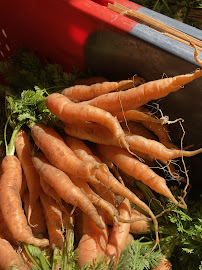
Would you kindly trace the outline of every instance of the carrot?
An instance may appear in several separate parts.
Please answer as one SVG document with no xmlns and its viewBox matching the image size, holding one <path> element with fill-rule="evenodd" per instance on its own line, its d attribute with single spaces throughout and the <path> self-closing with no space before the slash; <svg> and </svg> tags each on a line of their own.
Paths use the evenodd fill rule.
<svg viewBox="0 0 202 270">
<path fill-rule="evenodd" d="M 37 237 L 38 235 L 39 239 L 41 235 L 45 236 L 47 232 L 46 221 L 45 223 L 44 213 L 41 204 L 40 199 L 38 198 L 34 205 L 33 210 L 30 217 L 30 223 L 36 225 L 31 227 L 33 234 Z M 26 215 L 28 215 L 29 201 L 29 192 L 30 191 L 26 190 L 23 195 L 22 198 L 23 204 Z"/>
<path fill-rule="evenodd" d="M 137 221 L 135 221 L 132 223 L 130 223 L 130 232 L 134 234 L 148 234 L 150 231 L 150 225 L 151 221 L 150 220 L 147 216 L 135 209 L 132 209 L 131 212 L 131 220 L 133 220 L 137 219 Z M 143 220 L 140 220 L 141 219 Z"/>
<path fill-rule="evenodd" d="M 67 97 L 71 100 L 76 101 L 82 101 L 89 100 L 101 95 L 114 91 L 122 91 L 129 88 L 133 87 L 133 80 L 122 80 L 124 81 L 116 82 L 110 82 L 106 81 L 101 83 L 96 83 L 89 86 L 87 85 L 77 85 L 67 88 L 62 91 L 62 94 Z"/>
<path fill-rule="evenodd" d="M 97 148 L 100 153 L 104 156 L 108 157 L 114 163 L 122 170 L 129 175 L 142 182 L 158 193 L 159 193 L 165 196 L 171 200 L 174 204 L 178 204 L 177 200 L 176 200 L 167 186 L 166 183 L 165 179 L 156 174 L 156 173 L 145 164 L 141 162 L 130 154 L 126 150 L 119 147 L 113 146 L 97 145 Z"/>
<path fill-rule="evenodd" d="M 94 262 L 98 257 L 98 255 L 101 261 L 104 257 L 107 244 L 108 237 L 107 232 L 107 228 L 104 221 L 104 216 L 103 216 L 101 211 L 99 211 L 103 226 L 104 229 L 100 229 L 85 213 L 82 213 L 82 232 L 83 234 L 79 242 L 78 247 L 78 265 L 80 268 L 87 264 L 88 263 L 94 263 Z"/>
<path fill-rule="evenodd" d="M 64 127 L 64 130 L 66 134 L 80 139 L 87 140 L 92 142 L 101 144 L 110 145 L 122 146 L 121 143 L 117 142 L 109 130 L 103 126 L 93 123 L 88 122 L 90 123 L 84 122 L 86 123 L 79 123 L 79 126 L 78 124 L 70 125 L 66 123 Z M 150 156 L 152 155 L 145 154 L 139 151 L 133 149 L 133 154 L 134 154 L 144 159 L 146 159 L 153 162 L 154 158 Z"/>
<path fill-rule="evenodd" d="M 51 164 L 68 174 L 74 175 L 78 177 L 88 177 L 93 179 L 94 170 L 96 169 L 94 164 L 86 162 L 82 162 L 82 161 L 78 159 L 71 149 L 67 146 L 61 136 L 52 128 L 41 124 L 36 124 L 31 129 L 31 133 L 34 140 L 36 144 L 42 151 Z"/>
<path fill-rule="evenodd" d="M 37 153 L 32 159 L 35 167 L 40 175 L 48 184 L 54 188 L 60 197 L 68 203 L 73 204 L 71 205 L 77 206 L 88 215 L 92 218 L 95 223 L 102 228 L 102 224 L 95 208 L 92 203 L 78 187 L 74 185 L 69 177 L 62 171 L 51 165 L 45 158 L 42 154 L 43 153 Z"/>
<path fill-rule="evenodd" d="M 116 194 L 118 194 L 128 199 L 132 202 L 137 205 L 150 215 L 154 223 L 155 230 L 156 234 L 156 243 L 154 247 L 157 245 L 159 240 L 158 235 L 158 223 L 155 216 L 154 215 L 150 208 L 143 202 L 133 193 L 127 188 L 120 183 L 104 166 L 97 170 L 96 170 L 95 174 L 97 179 L 107 188 Z M 84 158 L 87 158 L 88 155 L 90 155 L 90 149 L 87 149 L 87 147 L 83 147 L 82 149 L 83 157 Z M 84 157 L 84 153 L 85 153 L 85 157 Z M 92 158 L 92 157 L 93 156 L 89 157 Z"/>
<path fill-rule="evenodd" d="M 22 182 L 20 192 L 20 196 L 22 197 L 27 188 L 27 182 L 24 174 L 22 171 Z"/>
<path fill-rule="evenodd" d="M 14 249 L 8 241 L 2 238 L 4 237 L 0 236 L 0 269 L 9 270 L 15 267 L 17 269 L 28 269 L 24 267 L 23 266 L 22 262 L 20 258 Z"/>
<path fill-rule="evenodd" d="M 142 111 L 138 110 L 138 107 L 136 110 L 120 111 L 116 112 L 112 112 L 112 115 L 118 118 L 119 121 L 132 121 L 130 120 L 137 121 L 146 121 L 162 124 L 163 122 L 163 120 L 161 119 L 155 118 L 147 114 Z"/>
<path fill-rule="evenodd" d="M 61 251 L 63 247 L 64 239 L 62 229 L 63 226 L 62 221 L 62 212 L 56 201 L 47 195 L 42 191 L 40 194 L 40 199 L 43 209 L 45 215 L 46 223 L 48 231 L 50 243 L 50 246 L 54 249 L 55 247 L 60 249 Z"/>
<path fill-rule="evenodd" d="M 117 221 L 117 218 L 116 218 L 119 214 L 119 213 L 115 207 L 111 204 L 103 199 L 90 188 L 88 184 L 85 180 L 81 178 L 71 177 L 72 182 L 77 186 L 81 188 L 81 189 L 84 193 L 91 201 L 94 205 L 101 207 L 102 209 L 106 211 L 112 220 Z"/>
<path fill-rule="evenodd" d="M 87 162 L 91 162 L 95 163 L 96 161 L 98 167 L 102 164 L 101 160 L 96 156 L 92 154 L 92 152 L 83 141 L 73 137 L 69 136 L 64 136 L 64 140 L 65 142 L 71 149 L 76 155 L 77 157 L 83 161 Z M 107 201 L 113 205 L 115 204 L 116 199 L 113 193 L 104 186 L 100 185 L 100 182 L 96 183 L 89 181 L 93 186 L 98 194 Z M 99 180 L 100 174 L 99 172 L 96 176 L 99 182 Z"/>
<path fill-rule="evenodd" d="M 15 138 L 15 146 L 17 154 L 18 157 L 21 163 L 26 180 L 29 191 L 29 200 L 28 215 L 28 222 L 29 224 L 30 220 L 31 213 L 35 203 L 39 197 L 40 191 L 41 189 L 40 184 L 40 180 L 39 175 L 33 165 L 31 152 L 33 149 L 33 147 L 29 140 L 29 138 L 25 131 L 24 132 L 21 128 Z"/>
<path fill-rule="evenodd" d="M 170 261 L 164 257 L 159 263 L 158 266 L 155 267 L 150 270 L 172 270 L 172 265 Z"/>
<path fill-rule="evenodd" d="M 115 269 L 120 257 L 121 253 L 125 247 L 126 246 L 129 233 L 130 229 L 130 224 L 128 223 L 123 223 L 119 222 L 121 223 L 114 223 L 113 227 L 109 235 L 109 238 L 105 253 L 109 258 L 110 259 L 113 255 L 113 265 L 114 269 Z M 121 217 L 124 219 L 130 219 L 131 213 L 130 203 L 128 199 L 126 199 L 119 205 L 118 209 L 120 212 Z"/>
<path fill-rule="evenodd" d="M 108 128 L 112 133 L 117 141 L 118 142 L 128 149 L 128 145 L 125 140 L 125 135 L 117 119 L 110 114 L 110 113 L 95 107 L 86 104 L 78 103 L 74 103 L 70 101 L 67 97 L 58 93 L 50 94 L 46 99 L 46 104 L 48 109 L 59 118 L 63 122 L 73 123 L 81 121 L 89 121 L 98 123 Z"/>
<path fill-rule="evenodd" d="M 151 156 L 162 161 L 166 161 L 180 157 L 184 156 L 189 157 L 196 155 L 202 152 L 202 148 L 196 150 L 190 151 L 174 149 L 170 149 L 166 147 L 158 141 L 148 139 L 142 136 L 136 135 L 135 134 L 131 135 L 125 134 L 125 138 L 130 148 L 133 153 L 141 153 L 146 154 L 145 158 L 151 160 L 150 157 Z M 65 133 L 75 137 L 79 137 L 84 140 L 88 140 L 97 143 L 101 144 L 108 145 L 120 146 L 109 131 L 104 127 L 98 125 L 94 123 L 83 123 L 82 126 L 82 134 L 79 130 L 79 126 L 75 125 L 73 126 L 65 125 L 64 128 Z"/>
<path fill-rule="evenodd" d="M 85 101 L 84 103 L 110 112 L 123 111 L 137 108 L 149 102 L 149 101 L 159 99 L 168 95 L 169 93 L 177 91 L 190 82 L 202 76 L 202 70 L 197 70 L 193 73 L 176 76 L 175 77 L 160 79 L 155 81 L 151 81 L 134 88 L 125 91 L 106 94 L 95 98 L 89 101 Z M 202 66 L 202 62 L 198 58 L 198 52 L 195 46 L 193 45 L 195 47 L 195 51 L 194 55 L 196 62 Z"/>
<path fill-rule="evenodd" d="M 64 210 L 65 208 L 62 202 L 62 199 L 61 198 L 57 193 L 54 188 L 45 181 L 44 178 L 40 177 L 40 182 L 43 192 L 49 196 L 56 201 L 59 206 L 60 206 L 61 210 Z"/>
<path fill-rule="evenodd" d="M 14 238 L 18 241 L 20 241 L 38 246 L 47 246 L 50 242 L 46 239 L 38 239 L 34 237 L 30 228 L 27 223 L 27 219 L 26 218 L 23 210 L 20 196 L 20 192 L 22 180 L 22 171 L 20 162 L 16 156 L 12 155 L 9 155 L 3 158 L 2 164 L 2 168 L 3 172 L 1 179 L 0 188 L 0 202 L 2 214 L 5 222 L 8 228 L 12 234 Z"/>
</svg>

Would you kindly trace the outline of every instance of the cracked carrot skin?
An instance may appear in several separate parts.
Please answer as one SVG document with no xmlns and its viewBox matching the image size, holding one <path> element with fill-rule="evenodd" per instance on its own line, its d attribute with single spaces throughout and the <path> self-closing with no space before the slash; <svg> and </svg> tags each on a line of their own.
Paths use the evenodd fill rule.
<svg viewBox="0 0 202 270">
<path fill-rule="evenodd" d="M 30 228 L 27 223 L 27 220 L 23 210 L 21 201 L 20 192 L 22 181 L 22 170 L 21 165 L 19 159 L 13 155 L 9 155 L 3 158 L 2 165 L 2 169 L 3 173 L 1 178 L 0 189 L 0 202 L 3 218 L 9 230 L 17 241 L 24 242 L 28 244 L 32 244 L 36 246 L 48 246 L 49 244 L 48 239 L 39 239 L 34 237 Z"/>
<path fill-rule="evenodd" d="M 80 188 L 73 184 L 73 183 L 67 174 L 53 166 L 49 163 L 43 155 L 43 154 L 38 152 L 32 159 L 35 167 L 40 175 L 46 182 L 52 186 L 61 198 L 68 203 L 78 207 L 84 212 L 91 217 L 94 222 L 101 228 L 102 228 L 102 224 L 100 219 L 97 213 L 96 209 L 92 203 L 87 197 L 80 189 Z"/>
<path fill-rule="evenodd" d="M 46 104 L 48 109 L 54 114 L 63 122 L 73 123 L 77 123 L 80 121 L 84 122 L 85 121 L 89 121 L 97 123 L 104 126 L 109 129 L 114 136 L 116 140 L 122 144 L 125 148 L 129 148 L 125 140 L 125 134 L 118 120 L 114 117 L 108 112 L 104 110 L 86 104 L 78 103 L 71 102 L 68 98 L 61 94 L 57 93 L 53 93 L 46 98 Z"/>
</svg>

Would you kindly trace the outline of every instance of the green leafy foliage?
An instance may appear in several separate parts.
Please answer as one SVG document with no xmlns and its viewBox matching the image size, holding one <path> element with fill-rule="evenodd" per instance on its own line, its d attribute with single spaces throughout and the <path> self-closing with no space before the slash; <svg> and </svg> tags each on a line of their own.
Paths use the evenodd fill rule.
<svg viewBox="0 0 202 270">
<path fill-rule="evenodd" d="M 158 265 L 162 258 L 162 254 L 159 251 L 159 250 L 151 252 L 150 254 L 150 252 L 152 248 L 151 242 L 148 243 L 144 241 L 144 242 L 140 239 L 138 240 L 134 240 L 131 245 L 122 252 L 118 265 L 116 269 L 117 270 L 123 270 L 121 269 L 128 270 L 143 270 L 150 269 Z M 146 256 L 144 255 L 149 254 Z"/>
</svg>

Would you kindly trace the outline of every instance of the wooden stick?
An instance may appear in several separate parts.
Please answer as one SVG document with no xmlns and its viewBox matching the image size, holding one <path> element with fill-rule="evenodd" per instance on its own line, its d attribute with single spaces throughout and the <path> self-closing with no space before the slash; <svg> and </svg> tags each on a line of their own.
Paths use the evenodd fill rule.
<svg viewBox="0 0 202 270">
<path fill-rule="evenodd" d="M 142 23 L 158 31 L 167 36 L 169 36 L 172 38 L 185 44 L 191 46 L 191 43 L 194 43 L 198 49 L 202 51 L 202 41 L 180 31 L 161 22 L 149 16 L 134 10 L 128 8 L 115 2 L 113 4 L 109 3 L 108 4 L 108 8 L 114 11 L 130 18 L 138 20 Z"/>
</svg>

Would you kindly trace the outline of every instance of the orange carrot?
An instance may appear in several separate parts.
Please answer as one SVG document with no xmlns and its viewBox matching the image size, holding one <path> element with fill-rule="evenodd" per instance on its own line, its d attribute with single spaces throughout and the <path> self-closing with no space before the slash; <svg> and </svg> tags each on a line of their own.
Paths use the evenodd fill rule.
<svg viewBox="0 0 202 270">
<path fill-rule="evenodd" d="M 151 156 L 162 161 L 166 161 L 180 157 L 184 156 L 189 157 L 193 156 L 202 152 L 202 148 L 195 150 L 191 151 L 174 149 L 170 149 L 166 147 L 158 141 L 148 139 L 142 136 L 136 135 L 130 135 L 126 134 L 125 139 L 129 146 L 129 147 L 133 153 L 142 153 L 147 155 L 146 158 L 150 159 L 149 157 Z M 94 123 L 85 123 L 79 126 L 78 125 L 70 126 L 66 124 L 64 128 L 66 134 L 68 134 L 72 136 L 79 137 L 84 140 L 88 140 L 97 143 L 106 145 L 110 145 L 121 146 L 114 138 L 110 132 L 104 127 L 98 125 Z M 82 131 L 78 132 L 82 127 Z"/>
<path fill-rule="evenodd" d="M 37 238 L 37 236 L 40 237 L 41 235 L 46 236 L 47 230 L 44 214 L 39 197 L 34 205 L 33 210 L 30 217 L 30 221 L 34 226 L 31 227 L 33 233 Z M 22 198 L 24 208 L 26 215 L 28 215 L 29 201 L 29 192 L 30 191 L 26 190 L 23 195 Z"/>
<path fill-rule="evenodd" d="M 125 140 L 125 135 L 117 119 L 110 114 L 110 113 L 95 107 L 86 104 L 78 103 L 74 103 L 70 101 L 67 97 L 58 93 L 55 93 L 50 95 L 46 98 L 46 102 L 47 108 L 61 120 L 61 121 L 71 123 L 77 123 L 80 121 L 89 121 L 97 123 L 106 127 L 111 131 L 117 141 L 117 142 L 121 143 L 124 147 L 128 149 L 128 146 Z"/>
<path fill-rule="evenodd" d="M 155 230 L 156 234 L 156 243 L 154 247 L 157 245 L 159 240 L 158 235 L 158 223 L 155 216 L 154 215 L 150 208 L 143 202 L 133 193 L 127 188 L 120 183 L 104 166 L 99 169 L 95 171 L 96 178 L 107 188 L 116 194 L 118 194 L 128 199 L 132 202 L 137 205 L 150 215 L 154 223 Z M 83 158 L 86 158 L 90 153 L 90 149 L 86 149 L 86 153 L 84 157 L 85 148 L 87 147 L 83 147 L 82 150 L 83 154 Z"/>
<path fill-rule="evenodd" d="M 123 111 L 137 108 L 149 102 L 149 101 L 159 99 L 168 95 L 169 93 L 177 91 L 190 82 L 202 76 L 202 70 L 197 69 L 194 73 L 176 76 L 175 77 L 160 79 L 155 81 L 151 81 L 134 88 L 125 91 L 113 93 L 105 94 L 101 96 L 95 98 L 89 101 L 83 103 L 88 104 L 110 112 Z M 202 62 L 198 58 L 198 53 L 196 48 L 194 45 L 195 49 L 195 54 L 194 54 L 196 62 L 202 66 Z"/>
<path fill-rule="evenodd" d="M 40 180 L 39 175 L 33 165 L 31 152 L 33 148 L 32 144 L 30 143 L 29 138 L 25 131 L 24 132 L 21 128 L 16 136 L 15 140 L 15 144 L 17 155 L 21 163 L 26 180 L 29 191 L 29 197 L 28 218 L 28 222 L 29 224 L 30 220 L 31 213 L 35 203 L 39 197 L 40 191 L 41 189 L 40 184 Z"/>
<path fill-rule="evenodd" d="M 132 209 L 131 212 L 131 220 L 133 220 L 137 219 L 137 221 L 135 221 L 132 223 L 130 223 L 130 232 L 134 234 L 148 234 L 150 231 L 150 226 L 151 222 L 149 218 L 147 216 L 135 209 Z M 143 220 L 140 220 L 141 219 Z"/>
<path fill-rule="evenodd" d="M 100 153 L 104 156 L 108 157 L 114 163 L 122 170 L 129 175 L 142 182 L 158 193 L 159 193 L 165 196 L 171 200 L 174 204 L 178 204 L 178 202 L 174 197 L 171 192 L 169 188 L 167 187 L 165 179 L 156 174 L 156 173 L 145 164 L 141 162 L 136 158 L 134 157 L 124 149 L 115 146 L 97 145 L 97 148 Z"/>
<path fill-rule="evenodd" d="M 42 151 L 51 164 L 68 174 L 74 175 L 80 177 L 91 177 L 93 180 L 93 174 L 95 169 L 96 169 L 94 164 L 86 162 L 82 162 L 82 161 L 78 159 L 71 149 L 67 146 L 62 138 L 53 128 L 43 125 L 34 125 L 31 129 L 31 133 L 34 140 L 36 144 Z"/>
<path fill-rule="evenodd" d="M 23 193 L 26 191 L 27 187 L 27 182 L 24 174 L 22 171 L 22 182 L 20 191 L 20 195 L 22 198 Z"/>
<path fill-rule="evenodd" d="M 45 181 L 44 178 L 40 177 L 40 181 L 41 187 L 45 194 L 46 194 L 56 201 L 59 206 L 60 206 L 61 210 L 64 210 L 64 208 L 61 197 L 58 195 L 54 188 Z"/>
<path fill-rule="evenodd" d="M 82 225 L 82 231 L 83 235 L 80 240 L 79 242 L 78 249 L 78 265 L 81 269 L 85 264 L 89 263 L 93 263 L 97 258 L 99 255 L 99 259 L 103 259 L 104 257 L 105 252 L 107 244 L 108 237 L 107 232 L 107 228 L 105 224 L 103 215 L 102 214 L 100 210 L 100 217 L 102 221 L 103 227 L 102 231 L 90 218 L 84 213 L 82 213 Z"/>
<path fill-rule="evenodd" d="M 89 100 L 101 95 L 114 91 L 122 91 L 126 89 L 130 88 L 134 85 L 132 80 L 122 80 L 124 81 L 116 82 L 107 82 L 107 81 L 100 83 L 96 83 L 89 86 L 87 85 L 77 85 L 67 88 L 62 91 L 62 94 L 67 97 L 71 100 L 76 101 L 82 101 Z"/>
<path fill-rule="evenodd" d="M 113 255 L 113 263 L 114 263 L 113 267 L 115 268 L 118 263 L 121 253 L 125 247 L 126 245 L 130 229 L 130 224 L 128 223 L 124 223 L 120 222 L 119 224 L 115 223 L 109 235 L 109 238 L 108 243 L 106 249 L 106 254 L 109 258 L 110 259 Z M 131 211 L 129 199 L 125 199 L 120 205 L 118 208 L 120 215 L 123 219 L 130 219 L 131 215 Z"/>
<path fill-rule="evenodd" d="M 88 215 L 92 218 L 95 223 L 102 228 L 102 224 L 95 208 L 92 203 L 78 187 L 74 185 L 68 176 L 62 171 L 56 168 L 49 163 L 42 154 L 43 153 L 37 153 L 32 159 L 35 167 L 42 178 L 50 185 L 54 188 L 60 197 L 68 203 L 73 204 L 71 205 L 77 206 Z"/>
<path fill-rule="evenodd" d="M 117 221 L 117 218 L 116 218 L 119 214 L 119 213 L 115 207 L 111 204 L 103 199 L 90 188 L 88 184 L 85 180 L 81 178 L 71 177 L 72 182 L 77 186 L 81 188 L 81 189 L 84 193 L 91 201 L 93 204 L 100 207 L 107 212 L 111 219 Z"/>
<path fill-rule="evenodd" d="M 60 249 L 61 251 L 63 248 L 64 240 L 62 228 L 63 227 L 62 218 L 62 212 L 56 201 L 47 195 L 42 191 L 40 194 L 40 199 L 43 209 L 45 215 L 46 223 L 48 230 L 49 238 L 51 247 L 54 249 L 56 247 Z"/>
<path fill-rule="evenodd" d="M 21 270 L 26 269 L 28 268 L 23 267 L 23 264 L 20 258 L 14 249 L 8 241 L 2 238 L 4 237 L 0 236 L 0 269 L 9 270 L 13 268 L 11 267 L 16 267 L 17 269 L 21 269 Z"/>
<path fill-rule="evenodd" d="M 38 239 L 34 237 L 30 228 L 27 223 L 27 219 L 26 218 L 23 210 L 20 196 L 20 192 L 22 180 L 22 171 L 20 162 L 16 156 L 12 155 L 9 155 L 3 158 L 2 164 L 2 168 L 3 172 L 1 179 L 0 188 L 0 204 L 3 218 L 8 228 L 12 234 L 14 238 L 18 241 L 20 241 L 38 246 L 47 246 L 50 242 L 46 239 Z"/>
<path fill-rule="evenodd" d="M 164 258 L 159 262 L 158 266 L 155 267 L 150 270 L 172 270 L 172 265 L 170 261 L 168 259 Z"/>
</svg>

